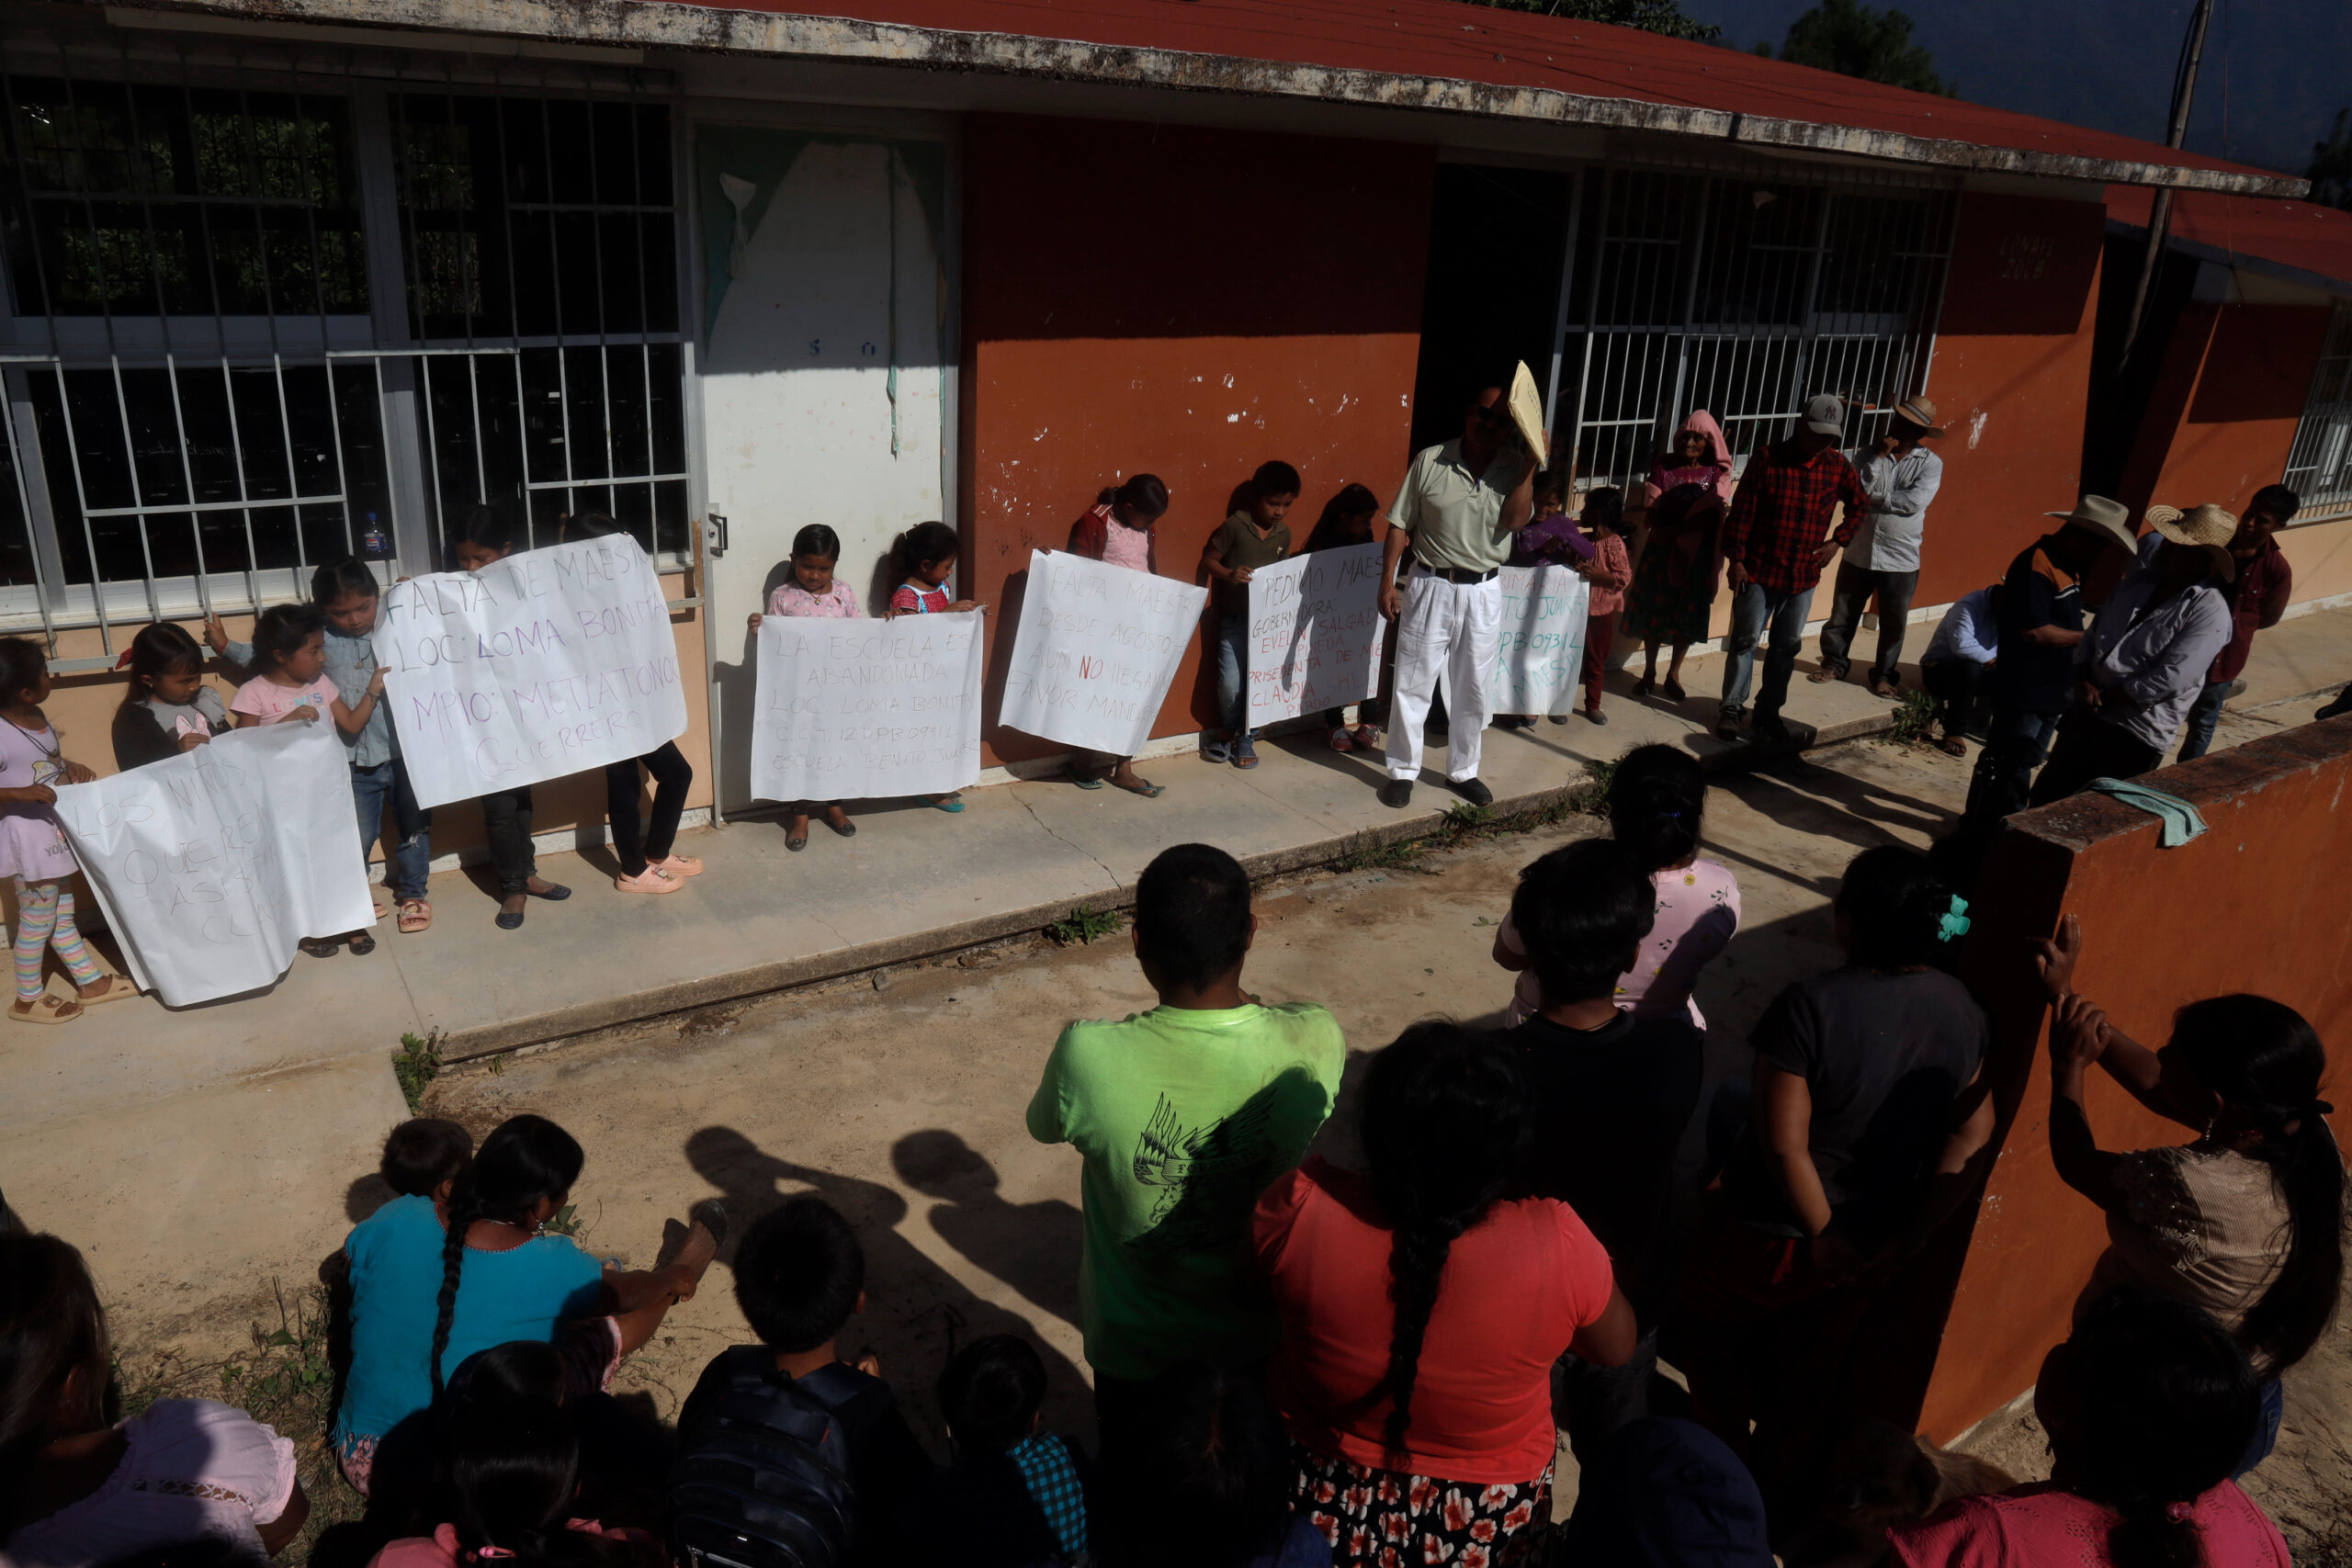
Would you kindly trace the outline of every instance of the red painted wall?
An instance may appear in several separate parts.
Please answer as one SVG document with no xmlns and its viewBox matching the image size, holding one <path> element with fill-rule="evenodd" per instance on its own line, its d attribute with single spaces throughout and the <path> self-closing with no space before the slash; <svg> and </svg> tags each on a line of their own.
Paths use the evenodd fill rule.
<svg viewBox="0 0 2352 1568">
<path fill-rule="evenodd" d="M 1999 578 L 2017 551 L 2049 526 L 2041 513 L 2070 509 L 2076 499 L 2106 210 L 2100 204 L 1969 192 L 1962 199 L 1929 390 L 1950 434 L 1935 446 L 1945 464 L 1943 487 L 1930 513 L 1916 604 L 1947 604 Z"/>
<path fill-rule="evenodd" d="M 2214 316 L 2192 396 L 2171 434 L 2148 500 L 2186 508 L 2205 502 L 2219 502 L 2235 513 L 2261 486 L 2279 481 L 2308 393 L 2332 312 L 2324 306 L 2232 305 L 2190 307 Z M 2143 440 L 2159 434 L 2152 427 L 2143 429 Z"/>
<path fill-rule="evenodd" d="M 2010 819 L 1984 875 L 1970 976 L 1995 1018 L 1997 1045 L 1988 1070 L 2007 1126 L 1962 1262 L 1955 1258 L 1948 1317 L 1915 1310 L 1896 1332 L 1924 1335 L 1928 1374 L 1919 1429 L 1946 1441 L 2029 1388 L 2044 1350 L 2066 1336 L 2072 1306 L 2105 1242 L 2099 1212 L 2059 1181 L 2048 1152 L 2045 1010 L 2027 964 L 2028 941 L 2050 933 L 2064 912 L 2081 918 L 2087 946 L 2075 983 L 2135 1040 L 2159 1046 L 2178 1007 L 2210 996 L 2250 989 L 2299 1009 L 2330 1046 L 2338 1136 L 2352 1134 L 2352 1096 L 2341 1091 L 2352 1045 L 2352 925 L 2335 916 L 2342 868 L 2352 857 L 2352 718 L 2290 730 L 2150 775 L 2149 783 L 2195 802 L 2210 831 L 2177 850 L 2158 848 L 2155 818 L 2104 796 L 2086 795 Z M 2101 1073 L 2092 1073 L 2088 1105 L 2100 1147 L 2118 1151 L 2186 1142 L 2188 1134 L 2145 1112 Z"/>
<path fill-rule="evenodd" d="M 965 136 L 963 451 L 966 580 L 991 604 L 995 650 L 986 712 L 995 713 L 1031 548 L 1065 547 L 1069 528 L 1103 486 L 1137 470 L 1157 473 L 1170 485 L 1173 504 L 1158 529 L 1160 573 L 1188 582 L 1234 488 L 1272 457 L 1294 463 L 1306 484 L 1292 521 L 1301 544 L 1328 496 L 1352 480 L 1388 499 L 1407 460 L 1434 155 L 1429 148 L 1133 124 L 977 115 Z M 1196 636 L 1154 733 L 1185 733 L 1214 722 L 1214 668 Z M 991 761 L 1019 760 L 1060 749 L 991 727 Z"/>
</svg>

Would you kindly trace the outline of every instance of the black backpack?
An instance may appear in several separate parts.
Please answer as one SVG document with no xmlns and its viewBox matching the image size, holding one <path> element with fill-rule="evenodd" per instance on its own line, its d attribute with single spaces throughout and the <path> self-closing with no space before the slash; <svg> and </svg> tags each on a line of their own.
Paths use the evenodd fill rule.
<svg viewBox="0 0 2352 1568">
<path fill-rule="evenodd" d="M 855 1544 L 855 1496 L 847 1437 L 838 1414 L 864 1387 L 861 1373 L 836 1362 L 796 1380 L 775 1369 L 773 1351 L 755 1346 L 730 1348 L 706 1379 L 724 1377 L 724 1391 L 697 1412 L 693 1428 L 681 1432 L 681 1453 L 670 1471 L 668 1492 L 674 1557 L 685 1568 L 844 1568 Z"/>
</svg>

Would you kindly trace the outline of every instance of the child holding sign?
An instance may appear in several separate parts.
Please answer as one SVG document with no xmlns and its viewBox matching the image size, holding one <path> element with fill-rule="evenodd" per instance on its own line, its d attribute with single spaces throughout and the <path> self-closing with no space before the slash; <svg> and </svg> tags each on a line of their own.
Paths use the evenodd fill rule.
<svg viewBox="0 0 2352 1568">
<path fill-rule="evenodd" d="M 1204 757 L 1211 762 L 1231 761 L 1238 769 L 1255 768 L 1254 732 L 1247 724 L 1248 683 L 1249 584 L 1256 569 L 1278 563 L 1291 553 L 1292 535 L 1284 520 L 1302 486 L 1296 468 L 1283 461 L 1262 463 L 1240 495 L 1242 502 L 1205 543 L 1200 565 L 1215 586 L 1222 618 L 1217 641 L 1218 703 L 1227 739 L 1204 743 Z"/>
<path fill-rule="evenodd" d="M 1169 491 L 1158 476 L 1137 473 L 1117 487 L 1107 487 L 1099 493 L 1097 502 L 1072 527 L 1068 547 L 1071 553 L 1114 566 L 1156 573 L 1156 523 L 1169 509 Z M 1081 789 L 1099 790 L 1103 786 L 1102 762 L 1112 763 L 1108 783 L 1148 799 L 1159 797 L 1165 789 L 1136 774 L 1131 757 L 1109 758 L 1087 751 L 1069 764 L 1069 780 Z"/>
<path fill-rule="evenodd" d="M 950 600 L 944 584 L 956 567 L 961 541 L 954 529 L 940 522 L 929 520 L 900 535 L 892 547 L 892 559 L 903 581 L 894 592 L 885 619 L 910 614 L 965 613 L 983 608 L 976 600 Z M 959 792 L 926 797 L 933 806 L 945 812 L 959 813 L 965 808 Z"/>
<path fill-rule="evenodd" d="M 74 897 L 62 885 L 79 869 L 52 812 L 57 783 L 85 784 L 96 777 L 90 768 L 62 759 L 61 741 L 40 708 L 51 687 L 41 646 L 28 637 L 0 637 L 0 874 L 13 877 L 19 918 L 14 944 L 17 993 L 9 1016 L 17 1021 L 51 1025 L 70 1021 L 89 1005 L 139 994 L 130 979 L 106 973 L 91 955 L 75 924 Z M 43 971 L 46 950 L 53 946 L 72 978 L 79 999 L 70 1000 L 47 993 Z"/>
<path fill-rule="evenodd" d="M 795 536 L 788 577 L 772 592 L 767 614 L 779 616 L 851 619 L 861 618 L 862 611 L 854 589 L 834 575 L 842 546 L 836 532 L 825 525 L 806 525 Z M 794 802 L 786 840 L 786 850 L 797 852 L 807 848 L 810 815 L 820 810 L 827 824 L 839 837 L 854 837 L 857 829 L 841 803 L 803 801 Z M 761 615 L 752 615 L 749 628 L 757 636 Z"/>
<path fill-rule="evenodd" d="M 1373 542 L 1380 504 L 1375 493 L 1361 483 L 1349 483 L 1327 502 L 1304 548 L 1308 554 Z M 1385 700 L 1374 697 L 1358 704 L 1358 722 L 1351 733 L 1346 724 L 1345 705 L 1329 709 L 1322 716 L 1333 749 L 1342 752 L 1358 750 L 1375 753 L 1379 748 L 1378 723 L 1385 715 Z"/>
<path fill-rule="evenodd" d="M 193 749 L 233 727 L 220 698 L 202 679 L 203 649 L 186 629 L 160 621 L 140 629 L 122 659 L 130 681 L 112 725 L 112 739 L 119 769 L 127 772 Z"/>
<path fill-rule="evenodd" d="M 493 922 L 500 930 L 514 931 L 523 926 L 527 900 L 531 896 L 553 902 L 569 898 L 571 890 L 537 876 L 531 829 L 533 799 L 528 784 L 489 793 L 480 797 L 487 844 L 500 885 L 501 908 Z M 497 508 L 477 504 L 465 513 L 458 535 L 449 540 L 449 554 L 457 570 L 477 572 L 512 553 L 522 539 L 521 530 Z"/>
</svg>

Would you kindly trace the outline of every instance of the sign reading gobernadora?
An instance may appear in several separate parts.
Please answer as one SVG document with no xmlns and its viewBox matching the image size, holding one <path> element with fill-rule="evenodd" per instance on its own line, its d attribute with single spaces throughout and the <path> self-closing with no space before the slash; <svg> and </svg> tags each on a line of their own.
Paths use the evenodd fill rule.
<svg viewBox="0 0 2352 1568">
<path fill-rule="evenodd" d="M 476 572 L 433 573 L 390 587 L 373 639 L 377 659 L 388 671 L 386 694 L 415 796 L 426 807 L 548 780 L 645 754 L 684 732 L 688 721 L 673 637 L 660 581 L 640 545 L 624 534 L 513 554 Z"/>
<path fill-rule="evenodd" d="M 1385 624 L 1376 608 L 1383 547 L 1364 544 L 1295 557 L 1254 571 L 1248 586 L 1247 723 L 1253 728 L 1280 720 L 1362 702 L 1377 694 Z"/>
<path fill-rule="evenodd" d="M 88 784 L 57 788 L 56 815 L 140 986 L 179 1008 L 266 987 L 284 975 L 302 938 L 337 935 L 375 924 L 344 746 L 326 717 L 235 730 L 178 755 Z"/>
<path fill-rule="evenodd" d="M 759 630 L 752 758 L 752 792 L 756 798 L 781 801 L 835 800 L 948 793 L 977 782 L 979 771 L 982 613 L 905 615 L 892 620 L 765 616 Z"/>
<path fill-rule="evenodd" d="M 1579 679 L 1589 603 L 1589 584 L 1565 565 L 1546 564 L 1535 567 L 1504 567 L 1499 575 L 1503 606 L 1497 660 L 1489 685 L 1493 713 L 1534 715 L 1568 712 Z"/>
<path fill-rule="evenodd" d="M 999 719 L 1008 727 L 1067 745 L 1124 756 L 1136 754 L 1147 741 L 1185 648 L 1198 626 L 1207 592 L 1201 587 L 1067 553 L 1033 552 L 1015 643 Z"/>
</svg>

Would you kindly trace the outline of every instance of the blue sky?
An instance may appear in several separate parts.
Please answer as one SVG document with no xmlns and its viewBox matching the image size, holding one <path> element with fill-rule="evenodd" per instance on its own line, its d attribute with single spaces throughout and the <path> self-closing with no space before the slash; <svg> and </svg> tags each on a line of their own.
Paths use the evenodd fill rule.
<svg viewBox="0 0 2352 1568">
<path fill-rule="evenodd" d="M 2174 67 L 2191 0 L 1960 0 L 1940 5 L 1896 1 L 1915 20 L 1914 37 L 1932 50 L 1939 71 L 1969 100 L 2162 141 Z M 2188 140 L 2193 150 L 2301 174 L 2338 108 L 2352 106 L 2352 4 L 2345 0 L 2218 0 Z M 1778 45 L 1792 20 L 1809 7 L 1812 0 L 1680 0 L 1686 15 L 1724 28 L 1724 41 L 1744 48 L 1761 39 Z"/>
</svg>

